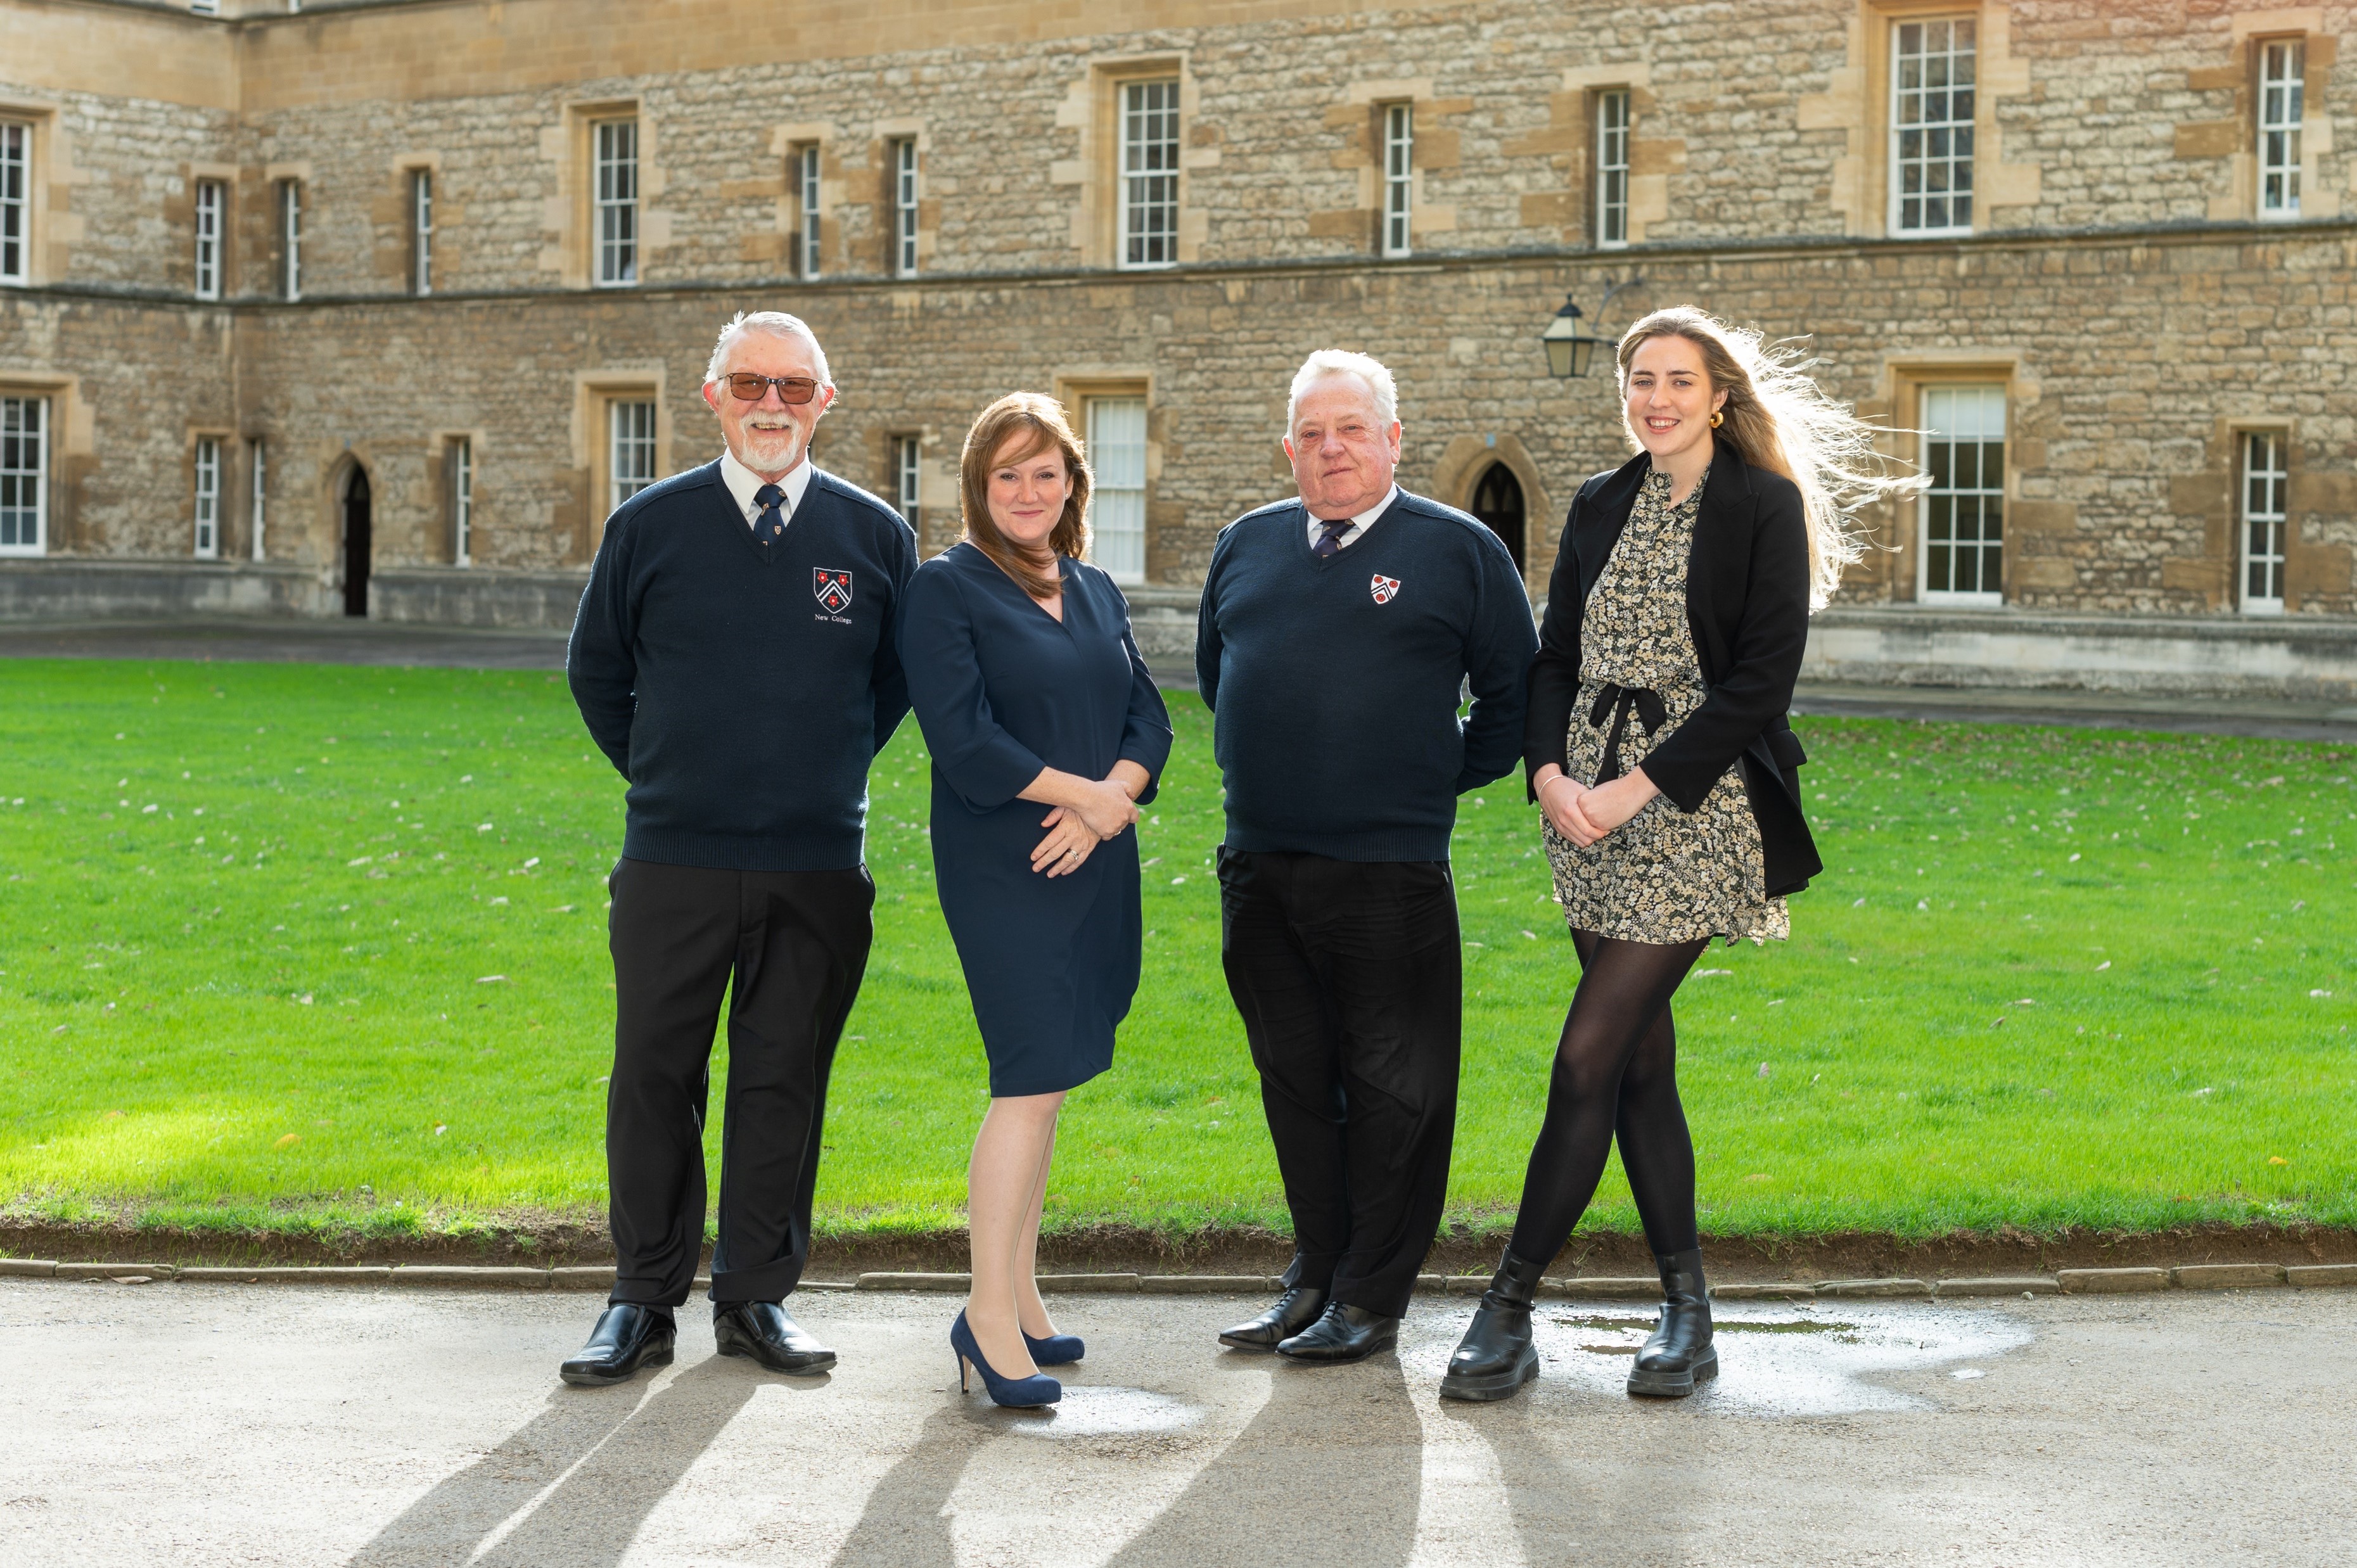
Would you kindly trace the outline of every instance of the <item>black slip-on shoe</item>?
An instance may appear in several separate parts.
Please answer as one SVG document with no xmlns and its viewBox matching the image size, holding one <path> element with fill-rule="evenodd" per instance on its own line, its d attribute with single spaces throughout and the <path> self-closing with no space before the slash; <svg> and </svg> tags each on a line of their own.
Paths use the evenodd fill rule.
<svg viewBox="0 0 2357 1568">
<path fill-rule="evenodd" d="M 673 1362 L 676 1331 L 673 1315 L 661 1309 L 632 1304 L 611 1304 L 606 1308 L 585 1348 L 561 1364 L 560 1376 L 565 1382 L 577 1386 L 607 1386 L 629 1380 L 643 1368 L 665 1366 Z"/>
<path fill-rule="evenodd" d="M 715 1335 L 719 1355 L 749 1358 L 770 1370 L 790 1375 L 817 1375 L 827 1371 L 836 1364 L 837 1354 L 798 1326 L 778 1302 L 733 1303 L 715 1308 Z"/>
</svg>

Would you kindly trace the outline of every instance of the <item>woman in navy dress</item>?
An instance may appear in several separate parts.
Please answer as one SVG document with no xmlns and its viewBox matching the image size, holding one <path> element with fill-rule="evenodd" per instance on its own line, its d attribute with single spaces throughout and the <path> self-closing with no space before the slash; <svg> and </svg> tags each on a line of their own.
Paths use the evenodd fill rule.
<svg viewBox="0 0 2357 1568">
<path fill-rule="evenodd" d="M 1142 929 L 1135 822 L 1171 748 L 1169 717 L 1131 637 L 1125 598 L 1104 572 L 1082 562 L 1090 478 L 1081 446 L 1053 399 L 1017 392 L 986 408 L 967 435 L 961 469 L 965 538 L 918 569 L 905 595 L 899 639 L 913 705 L 932 757 L 931 839 L 941 905 L 961 958 L 988 1059 L 991 1099 L 969 1165 L 972 1294 L 952 1333 L 963 1382 L 970 1363 L 1000 1404 L 1051 1404 L 1061 1387 L 1036 1368 L 1080 1359 L 1080 1340 L 1055 1333 L 1033 1279 L 1036 1242 L 1058 1113 L 1066 1093 L 1106 1069 L 1139 979 Z"/>
</svg>

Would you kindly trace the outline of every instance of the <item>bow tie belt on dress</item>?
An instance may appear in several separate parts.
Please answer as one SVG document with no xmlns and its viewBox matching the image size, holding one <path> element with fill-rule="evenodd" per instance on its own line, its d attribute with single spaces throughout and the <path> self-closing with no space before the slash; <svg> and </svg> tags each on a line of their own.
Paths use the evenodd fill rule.
<svg viewBox="0 0 2357 1568">
<path fill-rule="evenodd" d="M 1632 709 L 1644 726 L 1648 736 L 1658 736 L 1667 720 L 1666 708 L 1660 695 L 1652 690 L 1607 683 L 1602 688 L 1588 717 L 1593 727 L 1609 730 L 1595 783 L 1599 786 L 1620 776 L 1620 746 Z"/>
</svg>

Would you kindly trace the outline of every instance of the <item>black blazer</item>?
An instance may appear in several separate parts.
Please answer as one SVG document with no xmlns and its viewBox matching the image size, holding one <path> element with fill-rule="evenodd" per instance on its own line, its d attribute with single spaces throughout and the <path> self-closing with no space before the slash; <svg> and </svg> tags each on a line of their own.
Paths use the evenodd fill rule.
<svg viewBox="0 0 2357 1568">
<path fill-rule="evenodd" d="M 1781 475 L 1748 466 L 1723 442 L 1714 456 L 1696 519 L 1687 572 L 1687 616 L 1707 694 L 1698 708 L 1654 746 L 1641 767 L 1665 797 L 1687 813 L 1697 811 L 1718 779 L 1738 760 L 1763 843 L 1767 895 L 1799 892 L 1823 867 L 1806 823 L 1796 771 L 1806 758 L 1787 715 L 1806 642 L 1810 578 L 1804 511 L 1798 488 Z M 1531 777 L 1544 764 L 1566 765 L 1567 733 L 1580 682 L 1581 629 L 1584 608 L 1622 532 L 1652 463 L 1641 452 L 1626 465 L 1588 479 L 1573 500 L 1551 578 L 1538 652 L 1531 669 L 1523 753 Z"/>
</svg>

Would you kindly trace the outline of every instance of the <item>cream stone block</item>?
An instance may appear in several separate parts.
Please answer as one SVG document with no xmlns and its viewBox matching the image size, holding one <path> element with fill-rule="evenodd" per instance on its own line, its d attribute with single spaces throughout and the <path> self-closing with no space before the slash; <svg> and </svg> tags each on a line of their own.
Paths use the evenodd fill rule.
<svg viewBox="0 0 2357 1568">
<path fill-rule="evenodd" d="M 1355 81 L 1347 85 L 1344 101 L 1351 103 L 1370 105 L 1379 102 L 1430 99 L 1436 96 L 1432 78 L 1381 79 Z"/>
<path fill-rule="evenodd" d="M 1420 203 L 1411 209 L 1411 231 L 1414 236 L 1454 231 L 1458 227 L 1458 209 L 1454 206 L 1424 205 Z"/>
<path fill-rule="evenodd" d="M 2298 6 L 2243 9 L 2234 10 L 2230 16 L 2231 38 L 2237 48 L 2255 36 L 2295 34 L 2320 35 L 2327 31 L 2323 6 Z"/>
</svg>

